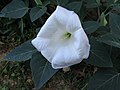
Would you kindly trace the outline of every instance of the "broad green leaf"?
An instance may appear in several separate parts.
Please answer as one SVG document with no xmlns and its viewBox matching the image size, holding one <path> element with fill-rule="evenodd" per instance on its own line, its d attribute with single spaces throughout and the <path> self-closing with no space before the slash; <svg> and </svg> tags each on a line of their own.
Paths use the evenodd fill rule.
<svg viewBox="0 0 120 90">
<path fill-rule="evenodd" d="M 75 1 L 77 2 L 72 2 L 67 5 L 66 7 L 71 10 L 76 12 L 77 14 L 80 10 L 82 5 L 82 1 L 80 2 L 79 2 Z"/>
<path fill-rule="evenodd" d="M 34 53 L 36 54 L 33 54 L 30 64 L 32 73 L 32 76 L 35 84 L 35 88 L 38 90 L 39 89 L 53 76 L 58 70 L 52 68 L 50 63 L 38 52 Z"/>
<path fill-rule="evenodd" d="M 66 4 L 70 1 L 68 0 L 56 0 L 58 5 L 62 6 L 66 6 Z"/>
<path fill-rule="evenodd" d="M 114 59 L 113 62 L 113 66 L 116 70 L 117 69 L 118 72 L 120 72 L 120 61 L 118 57 Z M 119 50 L 119 52 L 120 52 L 120 51 Z M 120 54 L 119 53 L 119 55 L 120 55 Z"/>
<path fill-rule="evenodd" d="M 28 9 L 28 8 L 22 0 L 13 0 L 12 2 L 7 5 L 2 9 L 1 13 L 5 14 L 4 15 L 3 17 L 16 18 L 21 18 L 22 17 L 27 13 Z"/>
<path fill-rule="evenodd" d="M 90 34 L 96 31 L 100 26 L 100 24 L 98 22 L 94 21 L 87 21 L 83 23 L 83 26 L 87 34 Z"/>
<path fill-rule="evenodd" d="M 104 13 L 102 11 L 102 13 L 100 17 L 100 23 L 102 26 L 106 26 L 108 22 L 107 21 Z"/>
<path fill-rule="evenodd" d="M 119 60 L 120 53 L 120 49 L 115 47 L 110 46 L 109 48 L 110 50 L 111 58 L 113 63 L 113 67 L 116 69 L 117 69 L 118 72 L 120 72 L 120 58 Z"/>
<path fill-rule="evenodd" d="M 32 8 L 30 12 L 30 18 L 32 22 L 36 20 L 42 16 L 43 15 L 44 15 L 47 9 L 46 7 L 41 8 L 37 6 L 37 7 Z"/>
<path fill-rule="evenodd" d="M 95 8 L 100 6 L 101 5 L 100 0 L 86 0 L 86 4 L 87 2 L 86 7 L 89 8 Z"/>
<path fill-rule="evenodd" d="M 99 38 L 98 37 L 98 41 L 102 42 L 109 45 L 120 48 L 120 16 L 112 13 L 109 15 L 109 19 L 110 31 L 111 29 L 110 33 L 103 35 Z"/>
<path fill-rule="evenodd" d="M 87 10 L 85 6 L 83 5 L 82 5 L 80 10 L 80 14 L 79 12 L 78 14 L 80 18 L 80 19 L 82 23 L 83 21 L 86 16 Z"/>
<path fill-rule="evenodd" d="M 100 36 L 106 34 L 110 32 L 110 28 L 107 26 L 100 26 L 97 30 L 96 34 Z"/>
<path fill-rule="evenodd" d="M 20 45 L 14 49 L 9 53 L 8 53 L 4 59 L 4 60 L 11 61 L 24 61 L 29 59 L 33 56 L 31 55 L 36 52 L 36 49 L 32 46 L 31 41 L 28 41 Z"/>
<path fill-rule="evenodd" d="M 88 90 L 120 90 L 120 84 L 119 86 L 120 82 L 120 73 L 117 73 L 116 70 L 112 69 L 108 68 L 110 69 L 106 68 L 101 68 L 103 69 L 98 70 L 95 74 L 90 80 L 88 86 Z"/>
<path fill-rule="evenodd" d="M 91 39 L 90 42 L 91 47 L 89 59 L 88 57 L 88 63 L 96 66 L 103 67 L 112 67 L 113 65 L 109 54 L 107 49 L 104 44 L 101 43 L 96 41 L 95 39 Z"/>
<path fill-rule="evenodd" d="M 104 35 L 103 35 L 99 38 L 98 39 L 99 42 L 102 42 L 109 45 L 120 48 L 120 36 L 115 34 L 109 33 Z"/>
<path fill-rule="evenodd" d="M 109 18 L 109 24 L 111 31 L 112 35 L 113 33 L 116 34 L 120 35 L 120 16 L 116 14 L 110 13 Z"/>
</svg>

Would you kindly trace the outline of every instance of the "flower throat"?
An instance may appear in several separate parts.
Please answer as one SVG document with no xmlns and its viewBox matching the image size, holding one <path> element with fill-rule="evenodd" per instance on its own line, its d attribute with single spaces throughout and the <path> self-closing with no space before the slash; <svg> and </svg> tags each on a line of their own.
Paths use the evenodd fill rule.
<svg viewBox="0 0 120 90">
<path fill-rule="evenodd" d="M 64 38 L 66 39 L 69 39 L 71 37 L 71 33 L 67 32 L 64 34 Z"/>
</svg>

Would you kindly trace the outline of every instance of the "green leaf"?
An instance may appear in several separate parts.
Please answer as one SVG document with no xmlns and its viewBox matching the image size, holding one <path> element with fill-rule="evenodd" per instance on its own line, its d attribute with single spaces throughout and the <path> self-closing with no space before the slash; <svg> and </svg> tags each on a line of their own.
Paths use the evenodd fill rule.
<svg viewBox="0 0 120 90">
<path fill-rule="evenodd" d="M 109 19 L 110 31 L 111 29 L 110 33 L 103 35 L 100 37 L 98 39 L 99 42 L 103 42 L 104 43 L 115 47 L 120 48 L 120 35 L 119 37 L 120 33 L 120 16 L 112 13 L 110 13 L 109 17 Z"/>
<path fill-rule="evenodd" d="M 22 17 L 27 13 L 28 9 L 28 8 L 22 0 L 13 0 L 13 1 L 4 7 L 1 12 L 2 13 L 4 14 L 4 17 L 15 18 L 21 18 Z"/>
<path fill-rule="evenodd" d="M 98 36 L 106 34 L 110 32 L 110 28 L 107 26 L 100 26 L 97 30 L 95 34 L 93 35 L 97 34 L 95 35 L 99 35 Z"/>
<path fill-rule="evenodd" d="M 120 58 L 119 60 L 120 53 L 120 49 L 115 47 L 111 47 L 110 45 L 110 52 L 113 64 L 113 66 L 116 70 L 117 69 L 118 72 L 120 72 Z"/>
<path fill-rule="evenodd" d="M 120 73 L 118 73 L 113 69 L 103 68 L 99 70 L 95 73 L 95 74 L 90 80 L 88 86 L 88 90 L 120 90 L 120 84 L 119 86 L 120 80 Z"/>
<path fill-rule="evenodd" d="M 66 4 L 70 1 L 68 0 L 56 0 L 58 5 L 62 6 L 66 6 Z"/>
<path fill-rule="evenodd" d="M 82 0 L 81 2 L 75 1 L 77 2 L 72 2 L 67 5 L 66 7 L 71 10 L 76 12 L 77 14 L 80 10 L 82 5 Z"/>
<path fill-rule="evenodd" d="M 102 13 L 100 17 L 100 23 L 102 26 L 106 26 L 108 22 L 107 21 L 104 13 L 102 11 Z"/>
<path fill-rule="evenodd" d="M 82 5 L 80 10 L 80 14 L 79 12 L 78 14 L 80 18 L 80 19 L 82 23 L 83 21 L 86 16 L 87 10 L 85 6 L 83 5 Z"/>
<path fill-rule="evenodd" d="M 120 36 L 115 34 L 109 33 L 104 35 L 103 35 L 100 37 L 98 39 L 99 42 L 103 42 L 104 43 L 115 47 L 120 48 Z"/>
<path fill-rule="evenodd" d="M 109 18 L 109 24 L 111 31 L 111 33 L 115 34 L 120 35 L 120 16 L 116 14 L 110 13 Z"/>
<path fill-rule="evenodd" d="M 101 43 L 96 41 L 95 39 L 91 39 L 90 42 L 91 46 L 90 55 L 88 61 L 88 63 L 96 66 L 103 67 L 113 67 L 113 65 L 109 54 L 107 49 L 104 44 Z"/>
<path fill-rule="evenodd" d="M 20 45 L 14 49 L 9 53 L 8 53 L 4 59 L 4 60 L 11 61 L 24 61 L 29 59 L 33 56 L 31 55 L 36 52 L 36 49 L 32 46 L 31 41 L 28 41 Z"/>
<path fill-rule="evenodd" d="M 114 59 L 113 62 L 113 66 L 116 70 L 117 69 L 118 72 L 120 72 L 120 59 L 118 57 Z M 119 50 L 119 52 L 120 52 L 120 51 Z M 120 55 L 120 54 L 119 53 L 119 55 Z"/>
<path fill-rule="evenodd" d="M 83 23 L 83 26 L 87 34 L 90 34 L 96 31 L 100 26 L 100 24 L 98 22 L 94 21 L 87 21 Z"/>
<path fill-rule="evenodd" d="M 38 90 L 39 89 L 53 76 L 58 70 L 52 68 L 50 63 L 38 52 L 34 53 L 36 54 L 33 54 L 30 64 L 32 72 L 32 76 L 35 84 L 35 88 Z"/>
<path fill-rule="evenodd" d="M 86 4 L 87 2 L 86 7 L 89 8 L 95 8 L 100 6 L 101 5 L 100 0 L 86 0 Z"/>
<path fill-rule="evenodd" d="M 37 5 L 42 5 L 42 4 L 41 0 L 33 0 L 35 1 Z"/>
<path fill-rule="evenodd" d="M 119 72 L 120 72 L 120 58 L 119 60 L 120 53 L 120 49 L 115 47 L 109 46 L 108 46 L 110 53 L 111 58 L 113 63 L 113 67 Z"/>
<path fill-rule="evenodd" d="M 37 7 L 32 8 L 30 12 L 30 18 L 32 22 L 36 20 L 46 13 L 47 9 L 46 7 L 41 8 L 37 6 Z"/>
</svg>

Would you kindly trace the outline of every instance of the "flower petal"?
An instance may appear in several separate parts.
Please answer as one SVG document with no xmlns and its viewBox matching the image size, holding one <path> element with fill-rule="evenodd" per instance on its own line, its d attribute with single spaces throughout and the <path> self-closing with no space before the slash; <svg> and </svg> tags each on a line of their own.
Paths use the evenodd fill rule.
<svg viewBox="0 0 120 90">
<path fill-rule="evenodd" d="M 38 37 L 47 38 L 51 38 L 51 37 L 53 34 L 54 33 L 58 30 L 58 26 L 56 25 L 56 21 L 54 17 L 54 12 L 47 20 L 39 32 L 37 36 Z M 47 32 L 47 33 L 46 34 L 46 32 Z"/>
<path fill-rule="evenodd" d="M 69 44 L 66 46 L 59 47 L 59 48 L 54 55 L 53 59 L 52 60 L 52 66 L 54 69 L 63 68 L 76 64 L 81 62 L 82 60 L 82 59 L 78 57 L 80 57 L 77 51 L 75 50 L 73 45 L 71 44 Z"/>
<path fill-rule="evenodd" d="M 74 11 L 70 11 L 60 6 L 57 6 L 56 10 L 55 10 L 52 14 L 47 20 L 41 29 L 37 36 L 40 37 L 48 38 L 49 37 L 50 39 L 53 34 L 54 33 L 59 30 L 61 30 L 65 31 L 66 29 L 66 24 L 67 24 L 69 19 L 67 18 L 70 17 L 73 12 Z"/>
<path fill-rule="evenodd" d="M 68 10 L 60 6 L 57 6 L 57 8 L 55 12 L 55 15 L 57 23 L 63 27 L 65 27 L 68 32 L 74 32 L 79 29 L 82 28 L 81 23 L 77 14 L 73 11 Z"/>
<path fill-rule="evenodd" d="M 68 43 L 70 43 L 70 40 L 65 42 L 66 41 L 62 42 L 64 41 L 58 41 L 53 39 L 52 41 L 51 39 L 51 41 L 47 47 L 42 50 L 41 49 L 41 54 L 50 62 L 52 63 L 52 61 L 58 49 L 59 51 L 60 47 L 64 46 L 68 46 Z M 53 40 L 54 40 L 54 41 L 53 42 Z"/>
<path fill-rule="evenodd" d="M 77 50 L 79 50 L 79 55 L 82 57 L 80 58 L 87 59 L 89 55 L 90 47 L 89 41 L 87 37 L 87 36 L 82 28 L 77 31 L 73 33 L 75 34 L 73 35 L 75 39 L 74 43 Z"/>
<path fill-rule="evenodd" d="M 47 48 L 41 51 L 41 54 L 51 63 L 52 63 L 52 59 L 56 51 L 55 47 L 50 47 L 48 48 Z"/>
<path fill-rule="evenodd" d="M 87 59 L 89 55 L 90 47 L 88 39 L 85 33 L 82 28 L 80 29 L 75 32 L 74 31 L 73 37 L 72 37 L 70 42 L 66 45 L 64 45 L 57 50 L 53 58 L 52 62 L 52 66 L 54 69 L 63 68 L 79 63 L 84 59 Z"/>
<path fill-rule="evenodd" d="M 68 19 L 68 23 L 67 23 L 66 27 L 69 33 L 70 32 L 74 32 L 82 28 L 81 23 L 77 14 L 73 12 Z"/>
<path fill-rule="evenodd" d="M 35 48 L 39 51 L 43 50 L 45 48 L 49 45 L 50 40 L 48 39 L 42 38 L 40 37 L 36 37 L 36 38 L 31 41 L 31 42 Z"/>
<path fill-rule="evenodd" d="M 66 29 L 66 26 L 70 17 L 71 17 L 71 14 L 74 13 L 74 12 L 66 9 L 60 6 L 57 6 L 57 7 L 54 13 L 55 13 L 55 15 L 56 21 L 58 25 L 61 25 L 61 27 L 65 27 Z"/>
<path fill-rule="evenodd" d="M 39 37 L 37 37 L 34 39 L 32 41 L 33 46 L 39 51 L 40 51 L 43 56 L 50 62 L 52 61 L 53 56 L 55 53 L 57 47 L 59 47 L 59 45 L 60 45 L 56 39 L 54 39 L 54 35 L 52 39 L 47 39 Z"/>
</svg>

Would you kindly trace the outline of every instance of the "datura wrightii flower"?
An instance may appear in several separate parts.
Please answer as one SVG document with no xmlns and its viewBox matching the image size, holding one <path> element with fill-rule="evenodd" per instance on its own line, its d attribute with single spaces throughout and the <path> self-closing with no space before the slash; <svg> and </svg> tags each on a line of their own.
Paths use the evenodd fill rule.
<svg viewBox="0 0 120 90">
<path fill-rule="evenodd" d="M 51 63 L 53 68 L 56 69 L 68 67 L 75 64 L 80 63 L 83 59 L 87 59 L 89 55 L 90 46 L 89 43 L 87 36 L 84 31 L 81 25 L 81 24 L 80 20 L 77 14 L 73 11 L 68 10 L 58 5 L 56 9 L 52 14 L 47 20 L 39 32 L 36 38 L 32 40 L 32 43 L 35 48 L 39 51 L 40 51 L 43 56 Z"/>
</svg>

